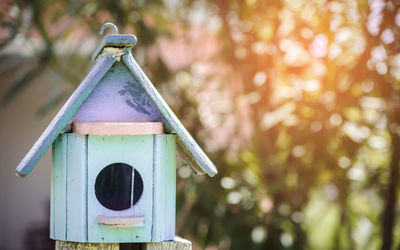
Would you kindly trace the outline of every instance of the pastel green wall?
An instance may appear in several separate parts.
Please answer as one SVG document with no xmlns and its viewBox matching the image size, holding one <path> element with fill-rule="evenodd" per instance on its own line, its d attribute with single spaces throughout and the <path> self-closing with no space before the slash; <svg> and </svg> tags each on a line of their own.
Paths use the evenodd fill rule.
<svg viewBox="0 0 400 250">
<path fill-rule="evenodd" d="M 169 135 L 101 136 L 93 135 L 83 136 L 71 133 L 67 133 L 59 136 L 53 144 L 53 160 L 51 198 L 51 238 L 57 240 L 63 240 L 81 242 L 153 242 L 171 240 L 175 237 L 175 192 L 176 186 L 175 163 L 175 135 Z M 120 211 L 113 211 L 102 206 L 96 198 L 94 186 L 97 175 L 105 166 L 118 162 L 125 163 L 135 168 L 142 177 L 144 185 L 143 193 L 139 201 L 131 208 Z M 102 227 L 98 224 L 96 219 L 98 215 L 109 216 L 144 216 L 145 226 L 138 228 L 112 228 Z"/>
</svg>

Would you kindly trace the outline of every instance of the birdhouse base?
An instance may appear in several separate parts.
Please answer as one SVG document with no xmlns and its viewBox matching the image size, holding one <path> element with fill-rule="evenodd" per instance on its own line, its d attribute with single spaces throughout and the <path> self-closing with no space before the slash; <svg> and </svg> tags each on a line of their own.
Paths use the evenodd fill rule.
<svg viewBox="0 0 400 250">
<path fill-rule="evenodd" d="M 176 235 L 173 241 L 158 242 L 140 243 L 122 243 L 124 244 L 116 243 L 84 243 L 65 241 L 56 241 L 56 245 L 55 249 L 58 250 L 76 249 L 93 250 L 119 250 L 128 249 L 133 250 L 137 249 L 144 250 L 159 250 L 163 249 L 170 250 L 174 249 L 179 250 L 192 250 L 192 243 L 189 241 L 179 237 Z"/>
</svg>

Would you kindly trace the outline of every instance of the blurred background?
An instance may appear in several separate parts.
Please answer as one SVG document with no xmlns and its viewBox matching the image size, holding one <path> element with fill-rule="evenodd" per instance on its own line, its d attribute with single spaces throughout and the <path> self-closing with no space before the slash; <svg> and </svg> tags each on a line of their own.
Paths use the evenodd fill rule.
<svg viewBox="0 0 400 250">
<path fill-rule="evenodd" d="M 209 0 L 124 0 L 86 1 L 66 0 L 0 1 L 0 181 L 0 249 L 54 249 L 54 242 L 48 240 L 51 154 L 47 153 L 29 176 L 23 179 L 15 176 L 15 168 L 60 108 L 93 65 L 90 58 L 102 38 L 97 34 L 103 24 L 110 21 L 116 24 L 122 33 L 133 33 L 139 39 L 132 53 L 167 102 L 219 169 L 219 174 L 213 178 L 194 175 L 185 165 L 177 164 L 177 234 L 192 241 L 196 249 L 400 249 L 399 191 L 400 131 L 400 1 L 368 0 L 329 1 L 325 0 Z"/>
</svg>

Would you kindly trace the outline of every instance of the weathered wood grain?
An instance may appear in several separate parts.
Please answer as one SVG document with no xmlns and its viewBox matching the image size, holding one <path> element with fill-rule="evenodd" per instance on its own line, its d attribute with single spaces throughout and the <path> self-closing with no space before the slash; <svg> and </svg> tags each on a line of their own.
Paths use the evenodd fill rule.
<svg viewBox="0 0 400 250">
<path fill-rule="evenodd" d="M 72 133 L 65 134 L 63 135 L 68 137 L 67 166 L 67 181 L 66 185 L 67 193 L 66 191 L 67 213 L 67 236 L 66 240 L 70 241 L 83 242 L 87 241 L 87 204 L 86 200 L 87 186 L 87 158 L 86 137 L 84 136 Z"/>
<path fill-rule="evenodd" d="M 153 185 L 153 175 L 152 171 L 153 163 L 153 135 L 117 136 L 119 135 L 107 136 L 88 135 L 88 140 L 88 238 L 88 242 L 108 243 L 117 242 L 147 242 L 151 241 L 152 220 L 153 216 L 152 208 L 153 202 L 153 195 L 152 191 Z M 95 193 L 95 183 L 97 176 L 102 169 L 113 163 L 124 163 L 129 165 L 136 169 L 142 177 L 143 183 L 143 192 L 141 197 L 137 203 L 132 207 L 128 209 L 120 211 L 116 211 L 108 209 L 102 206 L 97 199 Z M 112 217 L 129 216 L 144 217 L 144 227 L 136 228 L 118 228 L 102 227 L 97 220 L 98 216 Z"/>
<path fill-rule="evenodd" d="M 54 223 L 54 238 L 60 240 L 66 240 L 67 236 L 67 232 L 66 228 L 67 224 L 66 212 L 67 208 L 67 186 L 67 161 L 68 139 L 67 135 L 63 134 L 63 135 L 58 136 L 54 143 L 53 149 L 55 149 L 54 156 L 54 196 L 51 202 L 52 208 L 50 209 L 54 211 L 52 220 Z"/>
<path fill-rule="evenodd" d="M 157 242 L 152 242 L 144 244 L 143 250 L 191 250 L 192 248 L 192 243 L 189 241 L 182 238 L 176 236 L 173 241 Z"/>
<path fill-rule="evenodd" d="M 93 61 L 97 59 L 98 57 L 102 52 L 105 47 L 125 47 L 130 50 L 135 44 L 136 44 L 137 40 L 135 36 L 130 34 L 116 34 L 114 35 L 108 35 L 104 38 L 95 51 L 92 56 Z"/>
<path fill-rule="evenodd" d="M 175 158 L 176 154 L 175 145 L 175 136 L 170 134 L 171 135 L 154 135 L 154 169 L 153 173 L 154 179 L 154 186 L 153 191 L 154 195 L 153 218 L 153 228 L 152 241 L 160 241 L 173 240 L 175 233 L 175 218 L 176 210 L 175 212 L 176 194 L 176 163 Z"/>
<path fill-rule="evenodd" d="M 68 250 L 72 249 L 93 250 L 122 250 L 126 249 L 133 250 L 191 250 L 192 246 L 191 242 L 182 238 L 175 236 L 174 240 L 170 241 L 162 242 L 140 243 L 118 244 L 120 243 L 82 243 L 62 241 L 56 241 L 56 250 Z"/>
<path fill-rule="evenodd" d="M 16 169 L 17 175 L 24 176 L 30 173 L 34 166 L 47 150 L 59 134 L 61 130 L 65 127 L 76 111 L 90 94 L 114 63 L 116 59 L 108 55 L 101 57 L 96 64 L 61 109 L 27 154 Z"/>
<path fill-rule="evenodd" d="M 69 250 L 73 249 L 80 250 L 120 250 L 119 243 L 84 243 L 65 241 L 61 241 L 57 240 L 55 249 L 58 250 Z"/>
<path fill-rule="evenodd" d="M 97 222 L 101 225 L 99 226 L 108 227 L 128 227 L 126 228 L 133 227 L 143 227 L 145 226 L 144 222 L 144 218 L 143 216 L 139 217 L 135 216 L 126 216 L 108 217 L 101 215 L 97 217 Z"/>
<path fill-rule="evenodd" d="M 159 134 L 163 134 L 163 122 L 141 122 L 119 121 L 112 121 L 106 122 L 101 121 L 97 122 L 73 122 L 72 127 L 73 132 L 78 134 L 85 135 L 89 134 L 96 135 L 138 135 Z"/>
<path fill-rule="evenodd" d="M 206 173 L 211 176 L 213 176 L 218 173 L 217 169 L 198 145 L 169 107 L 158 92 L 129 52 L 121 57 L 126 66 L 132 73 L 133 77 L 138 81 L 160 111 L 163 117 L 162 119 L 165 124 L 167 132 L 176 133 L 178 138 L 177 139 L 180 149 L 184 154 L 184 159 L 188 161 L 188 162 L 197 173 Z"/>
</svg>

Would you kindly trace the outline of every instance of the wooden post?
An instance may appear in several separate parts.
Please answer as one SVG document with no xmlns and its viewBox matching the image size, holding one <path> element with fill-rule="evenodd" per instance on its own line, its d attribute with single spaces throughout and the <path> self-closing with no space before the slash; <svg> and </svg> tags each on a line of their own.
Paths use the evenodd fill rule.
<svg viewBox="0 0 400 250">
<path fill-rule="evenodd" d="M 140 243 L 126 243 L 122 246 L 118 243 L 84 243 L 64 241 L 56 241 L 56 250 L 78 249 L 87 250 L 120 250 L 127 249 L 134 250 L 132 249 L 149 250 L 192 250 L 192 243 L 189 241 L 179 237 L 176 235 L 173 241 L 158 242 Z"/>
<path fill-rule="evenodd" d="M 144 246 L 146 246 L 142 249 L 147 250 L 175 250 L 173 249 L 182 250 L 191 250 L 192 248 L 192 243 L 189 241 L 184 239 L 177 236 L 176 235 L 173 241 L 159 242 L 155 242 L 145 243 Z"/>
<path fill-rule="evenodd" d="M 81 243 L 77 242 L 61 241 L 56 241 L 56 245 L 55 249 L 58 250 L 78 249 L 87 250 L 119 250 L 119 243 Z"/>
</svg>

